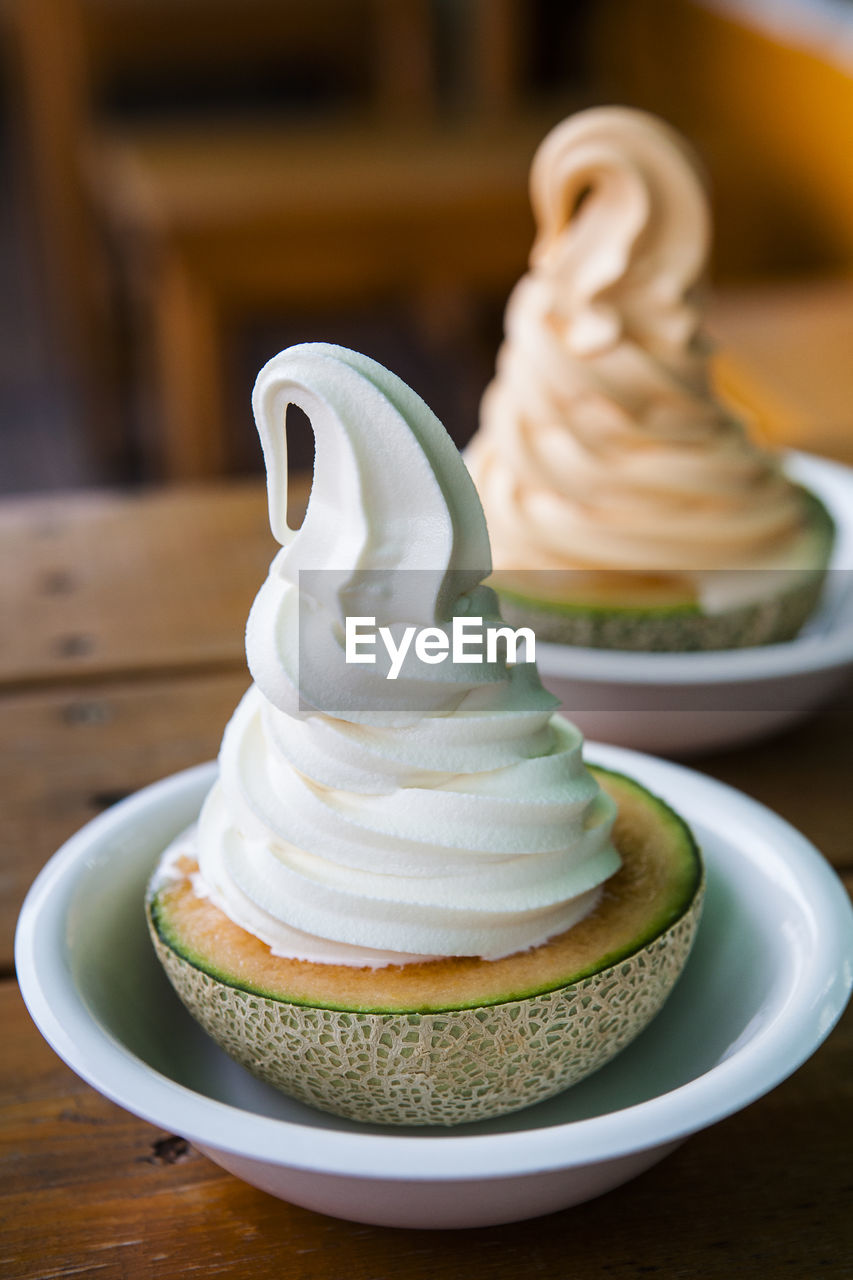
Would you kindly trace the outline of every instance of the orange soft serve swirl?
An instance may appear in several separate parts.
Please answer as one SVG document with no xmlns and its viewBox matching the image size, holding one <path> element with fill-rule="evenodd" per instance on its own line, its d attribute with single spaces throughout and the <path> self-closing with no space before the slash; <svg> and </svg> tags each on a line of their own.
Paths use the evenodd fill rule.
<svg viewBox="0 0 853 1280">
<path fill-rule="evenodd" d="M 662 123 L 638 111 L 604 107 L 563 121 L 541 144 L 531 171 L 531 196 L 538 229 L 528 271 L 511 294 L 496 375 L 483 399 L 480 429 L 466 456 L 484 505 L 496 569 L 618 569 L 673 573 L 786 564 L 803 531 L 803 497 L 713 395 L 695 291 L 704 269 L 709 241 L 708 205 L 696 164 L 680 139 Z"/>
</svg>

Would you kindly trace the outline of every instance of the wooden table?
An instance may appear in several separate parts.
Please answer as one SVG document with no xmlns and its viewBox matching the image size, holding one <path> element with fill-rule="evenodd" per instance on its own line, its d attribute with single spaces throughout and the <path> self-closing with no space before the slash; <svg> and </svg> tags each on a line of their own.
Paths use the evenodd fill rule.
<svg viewBox="0 0 853 1280">
<path fill-rule="evenodd" d="M 226 720 L 247 682 L 243 651 L 243 621 L 273 552 L 263 489 L 256 482 L 138 496 L 88 495 L 6 502 L 0 509 L 0 577 L 6 586 L 0 657 L 2 813 L 0 817 L 2 1093 L 0 1097 L 1 1218 L 0 1274 L 14 1278 L 223 1276 L 304 1280 L 478 1280 L 482 1277 L 625 1280 L 629 1277 L 850 1277 L 853 1246 L 849 1169 L 840 1132 L 850 1110 L 851 1015 L 809 1063 L 768 1097 L 693 1140 L 644 1176 L 590 1204 L 540 1220 L 488 1230 L 437 1233 L 389 1230 L 336 1221 L 275 1200 L 226 1174 L 177 1138 L 132 1117 L 82 1084 L 42 1041 L 22 1005 L 13 975 L 12 942 L 16 912 L 33 875 L 64 838 L 101 809 L 147 782 L 214 755 Z M 851 804 L 853 689 L 809 723 L 755 749 L 703 758 L 697 766 L 771 805 L 805 832 L 853 883 Z"/>
</svg>

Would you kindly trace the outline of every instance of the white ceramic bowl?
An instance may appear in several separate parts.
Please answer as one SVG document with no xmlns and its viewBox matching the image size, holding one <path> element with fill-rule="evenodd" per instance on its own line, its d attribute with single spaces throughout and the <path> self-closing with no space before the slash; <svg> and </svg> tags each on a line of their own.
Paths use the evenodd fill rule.
<svg viewBox="0 0 853 1280">
<path fill-rule="evenodd" d="M 815 848 L 777 816 L 729 787 L 673 764 L 612 747 L 589 746 L 589 758 L 633 775 L 674 804 L 693 826 L 705 854 L 709 881 L 705 912 L 687 968 L 662 1012 L 631 1046 L 593 1077 L 545 1103 L 505 1117 L 448 1130 L 369 1127 L 311 1110 L 256 1080 L 210 1041 L 179 1004 L 154 955 L 144 924 L 143 895 L 147 879 L 164 845 L 193 819 L 214 776 L 213 764 L 178 774 L 136 794 L 88 824 L 53 857 L 34 882 L 21 913 L 16 940 L 16 966 L 24 998 L 41 1032 L 61 1057 L 91 1085 L 130 1111 L 188 1139 L 220 1165 L 274 1195 L 328 1214 L 383 1225 L 423 1227 L 480 1226 L 533 1217 L 592 1198 L 647 1169 L 690 1134 L 749 1104 L 791 1073 L 825 1038 L 847 1002 L 853 965 L 853 914 L 841 884 Z"/>
<path fill-rule="evenodd" d="M 786 643 L 735 650 L 688 653 L 630 653 L 543 643 L 536 646 L 537 665 L 544 684 L 561 700 L 565 714 L 591 738 L 662 754 L 683 755 L 740 745 L 778 731 L 807 716 L 832 697 L 849 679 L 853 666 L 853 468 L 804 454 L 788 453 L 785 470 L 821 498 L 836 520 L 838 534 L 821 607 L 797 639 Z"/>
</svg>

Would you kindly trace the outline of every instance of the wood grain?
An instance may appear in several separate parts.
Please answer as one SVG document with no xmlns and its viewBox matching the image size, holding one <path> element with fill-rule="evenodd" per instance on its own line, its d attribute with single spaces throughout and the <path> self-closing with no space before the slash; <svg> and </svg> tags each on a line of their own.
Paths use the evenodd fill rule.
<svg viewBox="0 0 853 1280">
<path fill-rule="evenodd" d="M 691 1139 L 658 1167 L 597 1201 L 538 1220 L 491 1229 L 451 1232 L 399 1231 L 337 1221 L 279 1201 L 227 1175 L 195 1151 L 119 1109 L 78 1080 L 43 1043 L 23 1007 L 13 982 L 0 983 L 0 1012 L 7 1049 L 0 1085 L 0 1214 L 5 1222 L 0 1263 L 3 1274 L 21 1280 L 71 1276 L 155 1278 L 184 1274 L 286 1280 L 437 1280 L 517 1280 L 522 1276 L 592 1280 L 634 1280 L 644 1274 L 700 1280 L 730 1280 L 733 1276 L 845 1279 L 853 1245 L 853 1220 L 849 1212 L 849 1171 L 840 1134 L 852 1100 L 848 1062 L 853 1048 L 853 1011 L 812 1059 L 792 1079 L 746 1111 Z"/>
<path fill-rule="evenodd" d="M 181 669 L 240 668 L 244 665 L 243 636 L 247 613 L 276 549 L 269 529 L 264 486 L 257 481 L 195 489 L 160 490 L 131 497 L 106 492 L 6 501 L 0 507 L 0 577 L 5 595 L 0 634 L 0 686 Z M 300 521 L 308 489 L 306 480 L 292 483 L 292 524 Z"/>
<path fill-rule="evenodd" d="M 8 695 L 0 701 L 0 793 L 5 798 L 0 814 L 0 971 L 11 972 L 14 924 L 26 890 L 47 858 L 74 832 L 103 809 L 133 791 L 175 771 L 215 757 L 225 725 L 250 679 L 246 670 L 213 676 L 191 675 L 178 679 L 153 678 L 135 683 L 83 684 L 73 689 L 48 689 Z"/>
</svg>

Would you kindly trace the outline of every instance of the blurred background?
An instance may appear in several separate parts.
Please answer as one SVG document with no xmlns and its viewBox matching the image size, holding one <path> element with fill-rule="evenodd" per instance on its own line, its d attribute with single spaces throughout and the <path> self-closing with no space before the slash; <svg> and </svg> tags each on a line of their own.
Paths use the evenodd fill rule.
<svg viewBox="0 0 853 1280">
<path fill-rule="evenodd" d="M 615 101 L 653 109 L 681 129 L 697 147 L 708 168 L 716 221 L 713 322 L 726 347 L 721 382 L 773 439 L 853 459 L 853 81 L 853 3 L 836 0 L 176 0 L 4 0 L 0 8 L 0 171 L 0 492 L 195 480 L 261 469 L 249 402 L 251 383 L 262 362 L 289 342 L 320 339 L 354 346 L 392 367 L 429 401 L 461 446 L 475 428 L 478 399 L 492 371 L 507 292 L 524 269 L 533 231 L 526 186 L 531 154 L 551 124 L 583 106 Z M 311 465 L 308 430 L 293 435 L 297 465 Z"/>
</svg>

